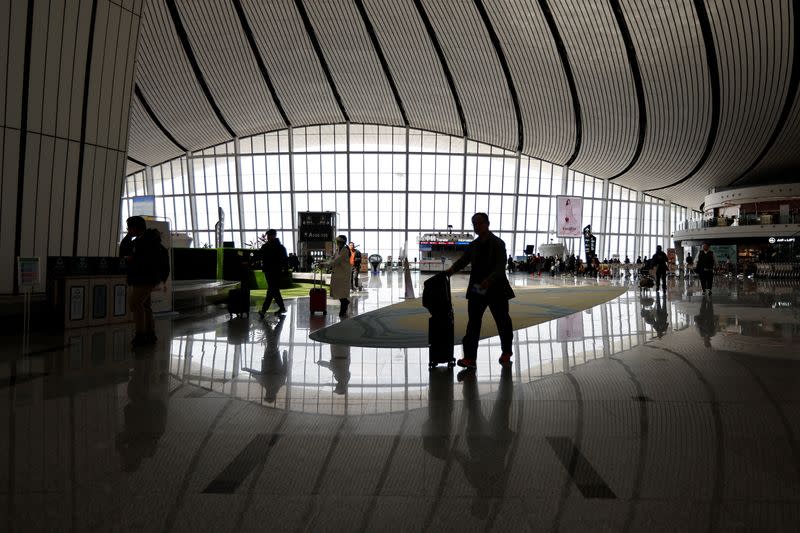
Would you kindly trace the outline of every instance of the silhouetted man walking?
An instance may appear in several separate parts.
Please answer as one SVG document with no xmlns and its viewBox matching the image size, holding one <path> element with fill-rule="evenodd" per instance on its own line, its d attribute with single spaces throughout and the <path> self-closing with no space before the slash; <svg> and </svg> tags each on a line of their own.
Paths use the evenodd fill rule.
<svg viewBox="0 0 800 533">
<path fill-rule="evenodd" d="M 471 270 L 467 293 L 469 318 L 466 333 L 462 340 L 463 348 L 463 358 L 456 361 L 459 366 L 472 370 L 476 369 L 476 360 L 482 317 L 488 306 L 496 323 L 500 337 L 502 353 L 499 361 L 502 366 L 511 365 L 513 332 L 512 324 L 509 314 L 509 300 L 515 296 L 506 276 L 506 244 L 489 230 L 489 219 L 487 214 L 478 212 L 472 218 L 473 228 L 478 237 L 471 242 L 463 256 L 444 272 L 449 276 L 470 264 Z"/>
</svg>

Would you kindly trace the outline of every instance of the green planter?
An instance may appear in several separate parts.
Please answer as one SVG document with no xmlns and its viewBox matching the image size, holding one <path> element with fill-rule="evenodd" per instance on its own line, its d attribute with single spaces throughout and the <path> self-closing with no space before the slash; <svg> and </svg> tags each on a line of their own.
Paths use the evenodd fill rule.
<svg viewBox="0 0 800 533">
<path fill-rule="evenodd" d="M 267 289 L 267 284 L 263 271 L 257 270 L 251 270 L 249 274 L 249 289 Z M 286 289 L 291 288 L 293 284 L 291 271 L 283 274 L 281 278 L 280 289 Z"/>
</svg>

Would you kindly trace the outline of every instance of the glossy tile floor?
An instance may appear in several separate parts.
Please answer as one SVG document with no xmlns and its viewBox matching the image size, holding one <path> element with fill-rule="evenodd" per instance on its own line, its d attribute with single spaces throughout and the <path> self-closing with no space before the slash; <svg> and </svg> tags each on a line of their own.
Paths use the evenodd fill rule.
<svg viewBox="0 0 800 533">
<path fill-rule="evenodd" d="M 477 378 L 460 382 L 444 368 L 428 373 L 427 350 L 378 349 L 321 345 L 308 339 L 309 332 L 338 320 L 338 305 L 331 301 L 328 316 L 309 317 L 306 299 L 292 302 L 285 320 L 229 320 L 223 308 L 157 320 L 160 340 L 155 348 L 130 351 L 130 325 L 68 332 L 62 337 L 39 335 L 30 340 L 30 355 L 20 356 L 21 337 L 3 338 L 0 356 L 0 529 L 23 531 L 355 531 L 478 530 L 523 531 L 797 531 L 800 523 L 800 284 L 718 280 L 711 300 L 683 280 L 671 280 L 666 298 L 632 289 L 614 300 L 581 313 L 515 332 L 515 362 L 509 372 L 500 372 L 498 338 L 482 340 Z M 399 301 L 403 291 L 400 273 L 365 279 L 368 290 L 355 298 L 354 312 L 360 313 Z M 521 275 L 512 277 L 515 284 L 599 283 Z"/>
</svg>

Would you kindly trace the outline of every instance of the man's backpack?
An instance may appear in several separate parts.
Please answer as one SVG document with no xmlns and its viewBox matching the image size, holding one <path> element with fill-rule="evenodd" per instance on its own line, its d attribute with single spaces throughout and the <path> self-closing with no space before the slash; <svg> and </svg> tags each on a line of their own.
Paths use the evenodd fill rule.
<svg viewBox="0 0 800 533">
<path fill-rule="evenodd" d="M 166 247 L 159 243 L 157 256 L 158 254 L 157 270 L 159 279 L 162 283 L 166 281 L 170 274 L 170 260 L 169 253 Z"/>
</svg>

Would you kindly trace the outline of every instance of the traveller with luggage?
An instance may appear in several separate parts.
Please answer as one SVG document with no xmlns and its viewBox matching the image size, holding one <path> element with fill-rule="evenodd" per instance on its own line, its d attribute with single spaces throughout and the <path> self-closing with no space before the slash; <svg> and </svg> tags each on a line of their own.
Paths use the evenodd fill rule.
<svg viewBox="0 0 800 533">
<path fill-rule="evenodd" d="M 350 251 L 347 245 L 347 238 L 343 235 L 339 235 L 336 240 L 336 251 L 330 263 L 332 270 L 330 286 L 331 292 L 331 297 L 339 300 L 341 304 L 339 316 L 342 317 L 346 316 L 349 304 L 351 272 L 350 257 Z"/>
<path fill-rule="evenodd" d="M 506 244 L 489 230 L 490 221 L 487 214 L 480 212 L 472 216 L 472 222 L 477 238 L 470 243 L 463 256 L 444 272 L 449 276 L 470 264 L 471 269 L 467 293 L 468 305 L 468 322 L 466 334 L 463 338 L 463 358 L 457 361 L 458 365 L 470 370 L 476 369 L 477 350 L 483 314 L 488 306 L 496 323 L 500 337 L 502 352 L 499 361 L 502 366 L 511 366 L 513 329 L 509 313 L 509 300 L 515 296 L 506 276 Z"/>
</svg>

